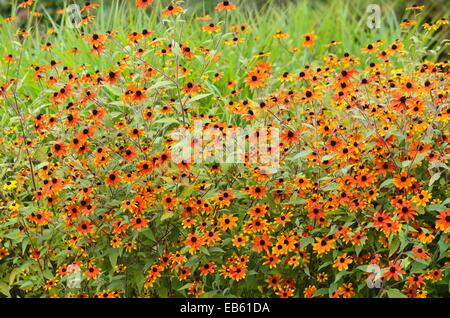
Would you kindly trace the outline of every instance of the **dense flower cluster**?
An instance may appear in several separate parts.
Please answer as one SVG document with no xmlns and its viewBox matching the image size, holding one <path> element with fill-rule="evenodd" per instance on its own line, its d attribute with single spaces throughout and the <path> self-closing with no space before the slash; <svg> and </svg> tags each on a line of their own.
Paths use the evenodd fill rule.
<svg viewBox="0 0 450 318">
<path fill-rule="evenodd" d="M 216 17 L 199 17 L 190 25 L 182 26 L 183 4 L 170 4 L 161 11 L 162 21 L 148 30 L 137 30 L 121 40 L 115 33 L 79 33 L 94 63 L 76 64 L 70 61 L 81 54 L 81 48 L 72 48 L 64 62 L 51 59 L 52 43 L 43 45 L 50 59 L 23 66 L 19 54 L 7 54 L 2 64 L 10 70 L 0 89 L 0 113 L 12 112 L 16 120 L 2 129 L 1 164 L 9 168 L 2 175 L 0 191 L 0 292 L 10 296 L 13 285 L 30 296 L 83 297 L 200 297 L 231 296 L 294 297 L 355 297 L 380 296 L 437 297 L 448 294 L 450 206 L 448 176 L 450 109 L 448 95 L 450 85 L 449 62 L 417 61 L 404 41 L 368 43 L 360 52 L 324 55 L 320 63 L 297 65 L 295 73 L 283 69 L 284 64 L 271 58 L 270 49 L 242 59 L 244 65 L 232 74 L 221 71 L 229 55 L 253 35 L 249 26 L 230 24 L 228 18 L 239 10 L 230 0 L 218 3 Z M 194 121 L 201 121 L 205 129 L 211 128 L 226 136 L 235 128 L 256 125 L 280 129 L 280 166 L 273 174 L 245 157 L 242 163 L 175 161 L 172 157 L 172 130 L 183 128 L 192 132 Z M 20 89 L 22 72 L 29 72 L 27 80 L 39 82 L 39 91 Z M 310 33 L 299 39 L 300 50 L 313 49 L 317 35 Z M 368 283 L 373 277 L 369 267 L 379 269 L 380 288 L 370 288 Z M 273 34 L 273 46 L 280 45 L 290 34 L 280 31 Z M 188 42 L 190 33 L 205 33 L 205 44 Z M 152 0 L 137 0 L 136 6 L 143 11 L 156 3 Z M 416 21 L 406 19 L 402 24 L 406 37 Z M 446 19 L 436 20 L 434 29 L 446 28 Z M 88 14 L 98 7 L 89 3 L 83 10 Z M 29 108 L 35 98 L 43 101 L 39 107 Z M 435 32 L 429 24 L 422 32 Z M 258 138 L 258 130 L 246 137 Z M 420 6 L 407 9 L 420 12 Z"/>
</svg>

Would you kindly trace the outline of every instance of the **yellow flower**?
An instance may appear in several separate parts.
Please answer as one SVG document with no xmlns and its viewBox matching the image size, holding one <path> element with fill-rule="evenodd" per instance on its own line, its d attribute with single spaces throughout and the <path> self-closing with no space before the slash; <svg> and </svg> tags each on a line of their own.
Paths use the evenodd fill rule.
<svg viewBox="0 0 450 318">
<path fill-rule="evenodd" d="M 7 191 L 12 190 L 16 188 L 17 188 L 17 181 L 13 180 L 14 181 L 9 181 L 4 184 L 2 188 L 3 190 Z"/>
<path fill-rule="evenodd" d="M 422 193 L 416 194 L 416 195 L 412 197 L 412 200 L 418 207 L 421 206 L 425 207 L 427 203 L 431 198 L 431 195 L 428 190 L 424 190 L 420 192 Z"/>
<path fill-rule="evenodd" d="M 417 23 L 415 20 L 411 20 L 405 19 L 407 20 L 403 20 L 401 24 L 400 22 L 400 27 L 403 28 L 405 28 L 413 26 Z"/>
<path fill-rule="evenodd" d="M 9 210 L 14 211 L 15 211 L 15 212 L 19 210 L 20 206 L 15 200 L 14 200 L 9 207 Z"/>
<path fill-rule="evenodd" d="M 425 7 L 424 5 L 419 5 L 415 4 L 406 8 L 407 11 L 423 11 Z"/>
<path fill-rule="evenodd" d="M 347 270 L 349 266 L 348 265 L 354 261 L 349 257 L 348 258 L 347 253 L 344 253 L 344 254 L 338 257 L 337 258 L 333 265 L 334 269 L 335 268 L 337 267 L 339 271 L 346 270 Z"/>
<path fill-rule="evenodd" d="M 446 18 L 442 18 L 440 19 L 435 23 L 438 25 L 448 25 L 449 23 L 449 22 Z"/>
<path fill-rule="evenodd" d="M 435 236 L 427 231 L 428 232 L 423 231 L 418 237 L 418 240 L 424 244 L 426 244 L 431 243 L 434 239 Z"/>
<path fill-rule="evenodd" d="M 316 293 L 317 289 L 314 285 L 310 285 L 304 289 L 303 293 L 305 298 L 312 298 L 315 293 Z"/>
<path fill-rule="evenodd" d="M 48 34 L 53 34 L 57 33 L 57 29 L 53 28 L 49 28 L 47 31 Z"/>
<path fill-rule="evenodd" d="M 328 253 L 329 251 L 333 249 L 334 240 L 325 238 L 317 238 L 316 236 L 316 240 L 317 242 L 313 244 L 313 249 L 320 257 L 320 255 Z"/>
<path fill-rule="evenodd" d="M 119 273 L 125 272 L 127 267 L 123 264 L 117 264 L 115 267 L 115 271 Z"/>
<path fill-rule="evenodd" d="M 9 255 L 9 253 L 7 249 L 3 247 L 1 247 L 0 250 L 0 260 L 1 260 L 5 257 Z"/>
<path fill-rule="evenodd" d="M 137 249 L 137 245 L 136 242 L 127 242 L 126 244 L 125 242 L 125 247 L 126 251 L 130 253 L 132 250 L 136 250 Z"/>
<path fill-rule="evenodd" d="M 419 298 L 426 298 L 427 296 L 427 291 L 424 289 L 417 289 L 416 293 L 416 297 Z"/>
<path fill-rule="evenodd" d="M 328 279 L 328 274 L 324 272 L 322 272 L 318 274 L 316 280 L 317 278 L 317 281 L 322 283 L 327 281 Z"/>
<path fill-rule="evenodd" d="M 276 32 L 273 36 L 273 38 L 277 39 L 281 39 L 288 38 L 289 36 L 289 34 L 281 31 Z"/>
<path fill-rule="evenodd" d="M 423 28 L 427 30 L 428 31 L 436 31 L 439 27 L 439 25 L 435 24 L 424 23 L 423 26 Z"/>
</svg>

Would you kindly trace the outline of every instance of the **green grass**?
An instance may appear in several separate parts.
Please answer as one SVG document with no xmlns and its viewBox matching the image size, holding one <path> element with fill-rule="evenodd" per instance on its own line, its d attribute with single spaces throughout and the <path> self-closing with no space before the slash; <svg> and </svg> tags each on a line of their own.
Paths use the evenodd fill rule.
<svg viewBox="0 0 450 318">
<path fill-rule="evenodd" d="M 421 14 L 416 27 L 404 34 L 398 25 L 405 17 L 399 7 L 403 10 L 406 5 L 402 0 L 393 4 L 389 1 L 380 2 L 382 15 L 380 29 L 370 29 L 365 25 L 369 14 L 365 12 L 370 0 L 358 1 L 294 1 L 280 4 L 276 1 L 270 0 L 259 6 L 253 1 L 241 1 L 239 14 L 230 14 L 226 25 L 222 22 L 222 28 L 235 24 L 247 24 L 252 30 L 243 43 L 234 48 L 225 49 L 223 58 L 227 63 L 221 63 L 226 79 L 245 75 L 241 70 L 244 65 L 248 65 L 256 54 L 270 50 L 270 59 L 275 69 L 295 73 L 307 65 L 320 65 L 327 54 L 333 54 L 339 57 L 347 52 L 358 58 L 364 66 L 370 62 L 366 55 L 361 54 L 361 48 L 380 39 L 388 44 L 396 39 L 403 38 L 407 49 L 417 56 L 418 63 L 425 58 L 431 60 L 448 59 L 448 46 L 443 45 L 442 31 L 429 35 L 420 35 L 421 46 L 415 45 L 415 35 L 425 19 L 436 19 L 449 16 L 449 6 L 442 6 L 439 15 L 432 16 L 439 6 L 431 7 Z M 186 14 L 180 17 L 182 27 L 174 31 L 172 23 L 168 29 L 161 29 L 161 9 L 167 5 L 169 1 L 156 1 L 144 12 L 136 8 L 134 1 L 99 0 L 100 7 L 91 14 L 98 16 L 95 21 L 80 29 L 68 28 L 66 15 L 57 14 L 38 1 L 34 2 L 32 10 L 41 12 L 43 16 L 9 24 L 0 23 L 1 55 L 11 54 L 20 59 L 20 63 L 10 67 L 2 59 L 0 71 L 0 83 L 2 84 L 12 78 L 18 78 L 17 88 L 23 95 L 35 96 L 32 101 L 21 100 L 20 106 L 27 109 L 27 113 L 48 112 L 46 107 L 50 102 L 40 98 L 48 93 L 39 82 L 32 80 L 33 71 L 31 65 L 49 64 L 51 60 L 62 61 L 67 68 L 86 64 L 86 72 L 105 71 L 114 67 L 115 56 L 106 55 L 99 57 L 89 53 L 89 46 L 80 34 L 104 33 L 111 30 L 117 33 L 116 54 L 123 55 L 127 50 L 122 47 L 127 41 L 127 35 L 132 32 L 147 29 L 155 32 L 154 36 L 163 40 L 167 39 L 170 32 L 177 32 L 180 42 L 187 42 L 194 47 L 212 47 L 216 44 L 223 45 L 219 36 L 213 38 L 199 30 L 203 22 L 195 20 L 198 15 L 211 14 L 213 22 L 223 20 L 203 1 L 191 1 Z M 310 50 L 301 48 L 302 34 L 313 32 L 317 37 L 315 46 Z M 289 39 L 277 40 L 272 37 L 277 30 L 289 33 Z M 143 57 L 151 63 L 155 62 L 159 68 L 163 59 L 156 59 L 150 54 Z M 17 31 L 21 28 L 30 32 L 30 36 L 24 39 L 17 36 Z M 51 51 L 42 51 L 42 45 L 48 42 L 56 45 Z M 68 54 L 68 50 L 77 47 L 83 52 L 77 55 Z M 0 107 L 0 116 L 9 117 L 15 114 L 6 112 L 4 107 Z M 340 42 L 339 46 L 328 48 L 326 45 L 333 40 Z M 14 15 L 17 1 L 12 1 L 11 15 Z M 65 1 L 60 3 L 60 9 L 66 7 L 72 1 Z M 49 26 L 57 30 L 56 34 L 47 34 Z M 8 118 L 1 118 L 2 127 L 7 127 Z M 300 48 L 296 54 L 288 50 L 293 47 Z M 218 83 L 217 90 L 222 91 L 222 87 Z M 414 18 L 410 13 L 407 17 Z M 433 47 L 434 51 L 426 50 Z"/>
</svg>

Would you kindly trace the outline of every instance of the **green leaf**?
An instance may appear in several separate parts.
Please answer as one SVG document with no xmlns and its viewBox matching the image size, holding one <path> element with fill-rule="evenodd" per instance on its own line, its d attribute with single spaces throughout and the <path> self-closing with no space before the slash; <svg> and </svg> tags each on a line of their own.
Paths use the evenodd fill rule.
<svg viewBox="0 0 450 318">
<path fill-rule="evenodd" d="M 115 268 L 119 254 L 119 250 L 117 249 L 111 249 L 109 254 L 109 258 L 112 268 Z"/>
<path fill-rule="evenodd" d="M 304 237 L 300 239 L 300 246 L 301 248 L 305 248 L 306 247 L 314 242 L 314 239 L 311 237 Z"/>
<path fill-rule="evenodd" d="M 331 191 L 336 190 L 340 188 L 340 185 L 336 183 L 332 182 L 334 183 L 330 183 L 323 187 L 321 187 L 321 190 L 326 191 Z"/>
<path fill-rule="evenodd" d="M 328 261 L 323 263 L 319 266 L 318 270 L 320 270 L 330 265 L 331 263 L 332 262 Z"/>
<path fill-rule="evenodd" d="M 208 250 L 205 246 L 201 246 L 200 249 L 200 250 L 202 253 L 207 255 L 210 256 L 210 254 Z"/>
<path fill-rule="evenodd" d="M 190 249 L 190 246 L 186 245 L 188 246 L 184 246 L 181 250 L 181 253 L 184 254 L 188 253 Z"/>
<path fill-rule="evenodd" d="M 403 168 L 410 167 L 408 166 L 412 163 L 411 162 L 410 160 L 406 160 L 401 163 L 402 167 Z"/>
<path fill-rule="evenodd" d="M 291 201 L 287 202 L 287 204 L 291 204 L 296 205 L 303 204 L 307 201 L 305 199 L 301 198 L 297 198 Z"/>
<path fill-rule="evenodd" d="M 386 180 L 380 185 L 380 188 L 382 188 L 390 185 L 393 184 L 393 179 L 391 178 Z"/>
<path fill-rule="evenodd" d="M 198 101 L 199 100 L 207 97 L 211 95 L 211 93 L 207 93 L 209 94 L 200 94 L 195 96 L 190 99 L 190 102 Z"/>
<path fill-rule="evenodd" d="M 194 283 L 192 283 L 188 283 L 182 286 L 182 287 L 177 290 L 180 291 L 190 288 L 193 284 Z"/>
<path fill-rule="evenodd" d="M 351 274 L 353 273 L 345 270 L 343 271 L 341 271 L 336 274 L 334 283 L 335 283 L 339 282 L 342 278 L 343 277 L 347 275 Z"/>
<path fill-rule="evenodd" d="M 362 247 L 364 246 L 360 245 L 356 245 L 355 248 L 356 254 L 359 256 L 362 250 Z"/>
<path fill-rule="evenodd" d="M 161 217 L 161 221 L 163 221 L 167 219 L 171 218 L 175 215 L 174 214 L 173 212 L 167 212 L 163 213 Z"/>
<path fill-rule="evenodd" d="M 349 164 L 351 165 L 348 165 L 337 171 L 336 174 L 338 176 L 345 176 L 349 170 L 353 167 L 353 164 Z"/>
<path fill-rule="evenodd" d="M 446 209 L 444 205 L 442 204 L 430 204 L 432 205 L 428 205 L 426 208 L 427 211 L 438 211 L 438 212 Z"/>
<path fill-rule="evenodd" d="M 183 190 L 179 197 L 182 199 L 185 199 L 189 197 L 193 193 L 195 189 L 195 185 L 191 184 L 193 185 L 186 186 Z"/>
<path fill-rule="evenodd" d="M 0 281 L 0 293 L 8 297 L 11 297 L 10 293 L 9 290 L 10 292 L 10 287 L 5 283 Z"/>
<path fill-rule="evenodd" d="M 215 253 L 213 252 L 220 253 L 225 253 L 225 252 L 222 248 L 218 247 L 211 247 L 210 250 L 210 252 Z"/>
<path fill-rule="evenodd" d="M 390 245 L 389 252 L 389 256 L 392 256 L 398 249 L 400 245 L 400 239 L 398 237 L 394 237 Z"/>
<path fill-rule="evenodd" d="M 21 268 L 20 267 L 18 268 L 14 268 L 11 272 L 9 276 L 9 286 L 12 286 L 14 283 L 17 275 L 21 272 Z"/>
<path fill-rule="evenodd" d="M 294 156 L 293 157 L 288 159 L 288 160 L 293 161 L 294 161 L 301 158 L 305 157 L 313 151 L 309 150 L 305 150 L 303 151 L 302 151 L 298 153 Z"/>
<path fill-rule="evenodd" d="M 389 298 L 407 298 L 400 290 L 393 288 L 387 290 L 387 294 Z"/>
<path fill-rule="evenodd" d="M 304 269 L 305 274 L 308 276 L 310 276 L 310 271 L 308 266 L 307 265 Z"/>
<path fill-rule="evenodd" d="M 155 125 L 157 123 L 163 123 L 168 124 L 179 123 L 179 122 L 176 118 L 172 117 L 164 117 L 160 119 L 154 121 Z"/>
<path fill-rule="evenodd" d="M 155 89 L 163 87 L 168 87 L 173 86 L 173 83 L 170 81 L 159 81 L 159 82 L 150 87 L 150 89 Z"/>
<path fill-rule="evenodd" d="M 146 237 L 152 241 L 156 241 L 155 236 L 152 230 L 151 229 L 147 229 L 143 231 L 142 234 Z"/>
<path fill-rule="evenodd" d="M 440 178 L 441 174 L 441 172 L 439 172 L 434 174 L 433 174 L 430 179 L 429 184 L 429 186 L 432 186 L 433 184 L 434 183 Z"/>
</svg>

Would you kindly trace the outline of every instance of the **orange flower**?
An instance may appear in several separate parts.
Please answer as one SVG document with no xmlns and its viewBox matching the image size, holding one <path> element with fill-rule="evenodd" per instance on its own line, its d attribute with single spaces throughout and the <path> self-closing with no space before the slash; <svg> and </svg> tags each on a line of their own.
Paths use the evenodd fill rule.
<svg viewBox="0 0 450 318">
<path fill-rule="evenodd" d="M 236 247 L 244 246 L 248 240 L 248 237 L 244 235 L 235 235 L 233 238 L 233 246 Z"/>
<path fill-rule="evenodd" d="M 49 290 L 55 287 L 57 283 L 57 279 L 55 278 L 51 278 L 53 279 L 50 279 L 45 282 L 44 289 Z"/>
<path fill-rule="evenodd" d="M 177 204 L 177 200 L 173 194 L 170 193 L 166 195 L 162 198 L 162 203 L 165 208 L 170 210 L 174 208 Z"/>
<path fill-rule="evenodd" d="M 219 2 L 216 6 L 216 10 L 219 11 L 228 11 L 235 10 L 236 8 L 236 6 L 234 4 L 229 1 L 222 1 L 224 2 Z"/>
<path fill-rule="evenodd" d="M 297 142 L 299 137 L 299 132 L 296 130 L 286 129 L 281 136 L 281 140 L 289 144 L 295 142 Z"/>
<path fill-rule="evenodd" d="M 96 280 L 97 278 L 100 274 L 100 270 L 95 266 L 89 266 L 84 273 L 84 274 L 88 279 L 92 279 Z"/>
<path fill-rule="evenodd" d="M 0 250 L 0 261 L 5 258 L 5 257 L 9 255 L 9 254 L 8 250 L 4 247 L 1 247 Z"/>
<path fill-rule="evenodd" d="M 221 30 L 220 27 L 212 23 L 208 24 L 207 24 L 202 27 L 202 30 L 206 32 L 211 34 L 212 33 L 217 33 Z"/>
<path fill-rule="evenodd" d="M 19 4 L 18 8 L 26 8 L 30 7 L 33 3 L 33 0 L 27 0 Z"/>
<path fill-rule="evenodd" d="M 179 6 L 175 5 L 170 5 L 165 9 L 163 11 L 163 16 L 176 16 L 184 10 Z"/>
<path fill-rule="evenodd" d="M 79 232 L 85 235 L 87 234 L 91 234 L 93 231 L 93 226 L 90 221 L 82 221 L 77 228 Z"/>
<path fill-rule="evenodd" d="M 226 191 L 223 191 L 216 196 L 216 201 L 220 207 L 227 206 L 229 206 L 234 199 L 234 197 L 232 189 L 230 189 Z"/>
<path fill-rule="evenodd" d="M 123 156 L 123 160 L 127 162 L 131 162 L 135 159 L 137 155 L 134 150 L 132 146 L 130 146 L 124 151 Z"/>
<path fill-rule="evenodd" d="M 63 142 L 58 142 L 52 146 L 52 153 L 59 157 L 64 157 L 67 153 L 67 145 Z"/>
<path fill-rule="evenodd" d="M 349 264 L 350 264 L 354 261 L 349 257 L 347 256 L 347 252 L 342 255 L 337 257 L 337 258 L 333 264 L 333 268 L 334 267 L 338 268 L 339 271 L 346 270 L 348 269 Z"/>
<path fill-rule="evenodd" d="M 99 4 L 87 2 L 80 10 L 80 12 L 88 12 L 99 7 Z"/>
<path fill-rule="evenodd" d="M 215 267 L 217 266 L 213 263 L 215 262 L 210 262 L 205 264 L 201 266 L 200 267 L 200 274 L 201 276 L 205 276 L 209 274 L 211 274 L 215 272 Z"/>
<path fill-rule="evenodd" d="M 154 167 L 154 163 L 153 163 L 150 161 L 145 160 L 137 163 L 137 172 L 139 176 L 145 175 L 151 173 Z"/>
<path fill-rule="evenodd" d="M 450 208 L 445 210 L 440 211 L 435 224 L 436 229 L 443 231 L 447 231 L 447 230 L 450 226 Z"/>
<path fill-rule="evenodd" d="M 345 298 L 352 298 L 355 292 L 354 291 L 354 287 L 353 289 L 352 283 L 345 283 L 338 289 L 338 293 L 344 297 Z"/>
<path fill-rule="evenodd" d="M 14 56 L 11 54 L 7 54 L 7 55 L 3 57 L 5 58 L 3 58 L 5 62 L 9 63 L 13 63 L 15 60 Z"/>
<path fill-rule="evenodd" d="M 190 251 L 191 253 L 195 253 L 195 251 L 199 250 L 202 245 L 203 245 L 203 241 L 201 237 L 195 234 L 190 233 L 187 238 L 186 241 L 186 243 L 189 247 L 190 245 Z"/>
<path fill-rule="evenodd" d="M 232 264 L 229 269 L 230 277 L 235 280 L 238 281 L 239 281 L 245 278 L 246 274 L 246 267 L 242 264 L 235 264 L 237 265 Z"/>
<path fill-rule="evenodd" d="M 275 268 L 276 268 L 278 263 L 280 263 L 281 260 L 276 256 L 278 255 L 273 254 L 269 254 L 265 256 L 265 260 L 263 264 L 269 266 L 270 269 Z"/>
<path fill-rule="evenodd" d="M 417 259 L 428 259 L 430 256 L 424 248 L 417 246 L 413 248 L 412 251 Z"/>
<path fill-rule="evenodd" d="M 266 193 L 266 187 L 264 186 L 249 186 L 251 187 L 246 187 L 245 190 L 249 195 L 252 198 L 257 198 L 261 200 L 265 195 Z"/>
<path fill-rule="evenodd" d="M 254 240 L 253 244 L 254 243 L 253 249 L 257 251 L 257 252 L 261 252 L 262 250 L 267 251 L 268 251 L 268 248 L 273 245 L 270 241 L 269 236 L 266 234 L 261 235 L 263 236 L 255 236 Z"/>
<path fill-rule="evenodd" d="M 313 244 L 313 249 L 319 256 L 327 253 L 333 249 L 334 244 L 334 240 L 326 238 L 327 237 L 322 238 L 316 237 L 316 240 L 317 242 Z"/>
<path fill-rule="evenodd" d="M 400 175 L 396 176 L 393 178 L 393 182 L 396 187 L 400 189 L 408 189 L 412 184 L 415 180 L 415 178 L 413 177 L 408 177 L 406 171 L 402 171 Z"/>
<path fill-rule="evenodd" d="M 133 228 L 139 230 L 141 230 L 147 227 L 148 225 L 148 221 L 143 217 L 138 217 L 131 219 L 131 223 Z"/>
<path fill-rule="evenodd" d="M 150 5 L 153 3 L 153 0 L 137 0 L 136 3 L 137 7 L 140 9 L 144 10 Z"/>
<path fill-rule="evenodd" d="M 303 294 L 305 298 L 312 298 L 316 292 L 317 290 L 316 286 L 310 285 L 304 289 Z"/>
<path fill-rule="evenodd" d="M 180 49 L 182 53 L 186 58 L 191 59 L 194 57 L 194 54 L 190 47 L 189 47 L 186 45 L 184 45 L 180 44 Z"/>
<path fill-rule="evenodd" d="M 120 173 L 120 171 L 111 171 L 113 170 L 109 171 L 105 179 L 105 181 L 106 185 L 115 187 L 119 187 L 118 186 L 121 181 L 121 179 L 119 175 Z"/>
<path fill-rule="evenodd" d="M 107 80 L 111 85 L 116 84 L 120 76 L 121 71 L 119 70 L 117 71 L 109 71 L 107 74 Z"/>
<path fill-rule="evenodd" d="M 274 275 L 269 275 L 266 280 L 266 281 L 268 285 L 270 289 L 271 287 L 275 292 L 275 290 L 279 290 L 281 286 L 281 275 L 279 274 L 272 274 Z"/>
<path fill-rule="evenodd" d="M 294 296 L 294 289 L 289 287 L 285 287 L 285 288 L 279 290 L 276 294 L 277 295 L 281 298 L 289 298 Z"/>
<path fill-rule="evenodd" d="M 219 219 L 219 226 L 220 226 L 222 230 L 226 231 L 226 230 L 230 229 L 230 230 L 237 226 L 238 217 L 231 215 L 223 214 Z"/>
<path fill-rule="evenodd" d="M 389 261 L 389 266 L 384 275 L 389 282 L 393 277 L 395 281 L 398 281 L 399 279 L 399 275 L 405 274 L 405 271 L 402 270 L 401 261 L 396 261 L 394 264 L 394 261 Z"/>
<path fill-rule="evenodd" d="M 253 73 L 249 73 L 247 79 L 246 78 L 247 86 L 248 86 L 253 89 L 254 88 L 259 88 L 263 86 L 264 84 L 264 82 L 263 78 L 260 74 L 252 72 Z"/>
<path fill-rule="evenodd" d="M 302 47 L 312 47 L 316 38 L 314 34 L 313 33 L 310 33 L 302 35 L 303 39 Z"/>
</svg>

